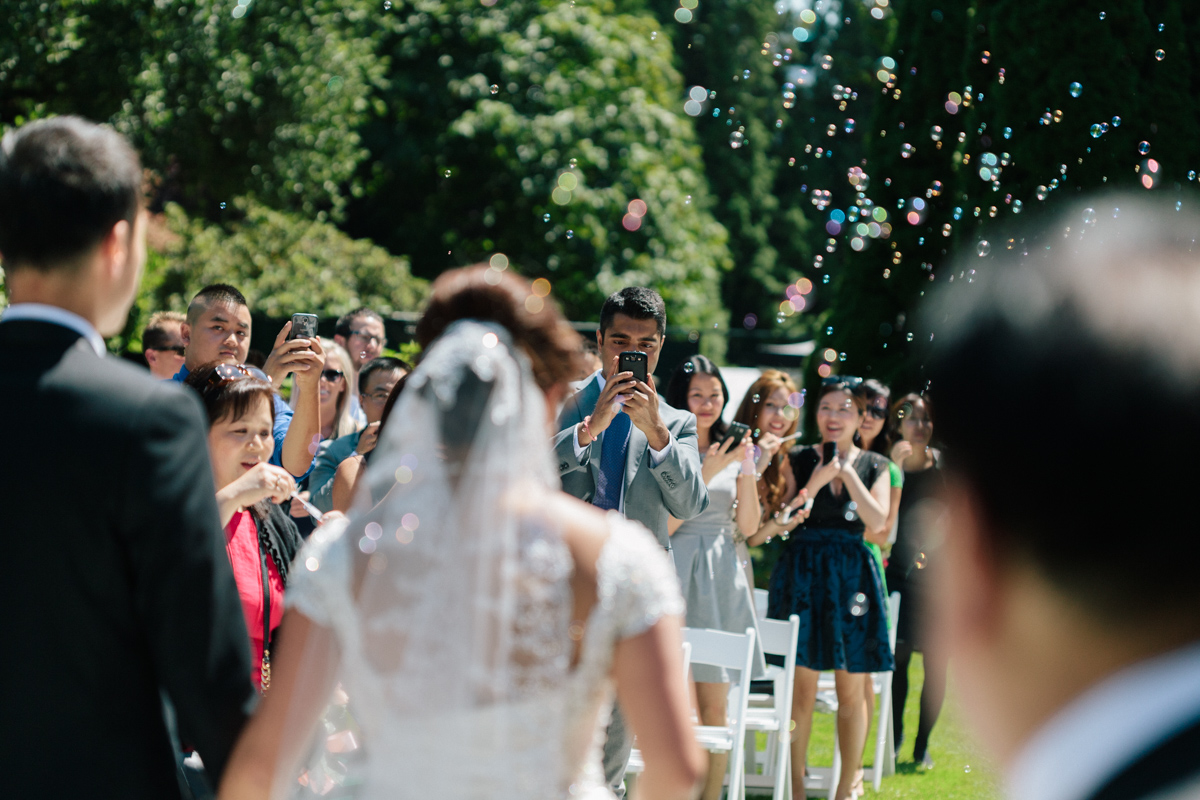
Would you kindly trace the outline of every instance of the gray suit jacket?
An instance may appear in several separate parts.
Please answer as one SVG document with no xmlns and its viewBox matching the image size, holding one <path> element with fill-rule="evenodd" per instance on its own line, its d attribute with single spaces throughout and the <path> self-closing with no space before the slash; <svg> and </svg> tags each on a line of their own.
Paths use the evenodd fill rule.
<svg viewBox="0 0 1200 800">
<path fill-rule="evenodd" d="M 646 526 L 666 549 L 670 549 L 667 527 L 668 515 L 683 520 L 691 519 L 706 509 L 709 501 L 707 488 L 701 476 L 701 464 L 696 441 L 696 421 L 693 414 L 673 408 L 660 398 L 659 412 L 671 435 L 672 445 L 663 462 L 653 467 L 647 436 L 635 426 L 632 427 L 624 474 L 624 516 Z M 601 391 L 599 381 L 594 377 L 566 402 L 558 420 L 560 431 L 553 439 L 564 492 L 589 502 L 595 494 L 604 431 L 576 457 L 574 427 L 593 412 Z"/>
</svg>

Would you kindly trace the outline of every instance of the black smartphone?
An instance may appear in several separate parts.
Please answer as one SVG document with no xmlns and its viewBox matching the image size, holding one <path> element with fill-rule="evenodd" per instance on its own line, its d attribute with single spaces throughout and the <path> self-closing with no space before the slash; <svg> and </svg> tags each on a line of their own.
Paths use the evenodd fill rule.
<svg viewBox="0 0 1200 800">
<path fill-rule="evenodd" d="M 647 356 L 644 352 L 638 351 L 624 351 L 619 354 L 617 372 L 632 372 L 635 379 L 643 383 L 648 383 L 648 363 Z"/>
<path fill-rule="evenodd" d="M 292 327 L 287 338 L 289 340 L 300 338 L 310 339 L 317 337 L 317 325 L 318 319 L 317 315 L 308 313 L 297 313 L 292 315 Z"/>
<path fill-rule="evenodd" d="M 722 443 L 727 440 L 732 440 L 732 444 L 730 444 L 728 450 L 731 450 L 737 447 L 743 442 L 744 438 L 749 431 L 749 427 L 743 423 L 737 422 L 731 423 L 728 431 Z"/>
<path fill-rule="evenodd" d="M 837 458 L 837 442 L 823 442 L 823 464 L 830 464 Z"/>
</svg>

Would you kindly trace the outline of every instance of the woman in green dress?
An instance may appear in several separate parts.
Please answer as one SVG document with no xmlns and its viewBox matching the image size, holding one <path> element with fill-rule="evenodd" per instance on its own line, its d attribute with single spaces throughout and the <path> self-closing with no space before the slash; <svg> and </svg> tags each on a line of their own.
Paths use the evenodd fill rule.
<svg viewBox="0 0 1200 800">
<path fill-rule="evenodd" d="M 865 413 L 859 431 L 859 446 L 864 450 L 888 455 L 889 436 L 885 435 L 885 426 L 889 411 L 890 388 L 874 379 L 868 379 L 861 384 L 858 391 L 866 401 Z M 884 573 L 882 549 L 889 546 L 897 521 L 904 476 L 902 468 L 893 461 L 888 460 L 890 479 L 890 504 L 887 520 L 883 528 L 873 531 L 869 530 L 864 533 L 864 542 L 879 566 L 880 575 Z M 865 674 L 865 695 L 864 712 L 866 720 L 864 735 L 868 734 L 875 703 L 871 674 Z M 854 792 L 861 795 L 863 791 L 861 782 L 862 774 L 860 769 Z M 884 584 L 884 598 L 888 600 L 888 591 L 885 579 Z M 864 758 L 867 753 L 864 740 Z"/>
</svg>

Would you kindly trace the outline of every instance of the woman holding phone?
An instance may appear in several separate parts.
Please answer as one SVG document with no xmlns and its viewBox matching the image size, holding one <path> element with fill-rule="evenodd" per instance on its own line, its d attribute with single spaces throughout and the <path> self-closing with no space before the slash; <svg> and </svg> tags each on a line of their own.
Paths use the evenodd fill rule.
<svg viewBox="0 0 1200 800">
<path fill-rule="evenodd" d="M 664 397 L 671 406 L 691 411 L 697 418 L 697 443 L 702 459 L 702 476 L 708 488 L 710 504 L 700 516 L 683 522 L 670 517 L 668 525 L 674 560 L 686 606 L 686 626 L 738 633 L 757 626 L 752 586 L 748 581 L 737 547 L 758 530 L 761 512 L 756 482 L 753 444 L 745 426 L 736 426 L 733 432 L 721 417 L 728 400 L 728 390 L 719 370 L 710 359 L 698 354 L 685 361 L 673 372 Z M 699 664 L 692 666 L 700 724 L 725 726 L 730 676 L 723 668 Z M 702 800 L 719 800 L 723 779 L 727 769 L 728 755 L 711 754 Z M 756 646 L 754 678 L 762 677 L 766 667 L 761 648 Z"/>
<path fill-rule="evenodd" d="M 781 620 L 798 613 L 800 625 L 793 705 L 792 771 L 793 797 L 805 797 L 804 772 L 819 672 L 833 669 L 839 705 L 837 721 L 842 764 L 834 800 L 844 800 L 851 796 L 865 741 L 863 673 L 892 670 L 893 659 L 888 643 L 887 620 L 879 569 L 864 543 L 864 532 L 885 527 L 889 508 L 890 482 L 886 457 L 858 448 L 853 441 L 864 419 L 865 399 L 856 392 L 862 380 L 838 376 L 825 379 L 818 394 L 816 420 L 821 438 L 820 446 L 794 448 L 789 454 L 794 480 L 813 500 L 808 518 L 789 536 L 771 577 L 768 617 Z"/>
</svg>

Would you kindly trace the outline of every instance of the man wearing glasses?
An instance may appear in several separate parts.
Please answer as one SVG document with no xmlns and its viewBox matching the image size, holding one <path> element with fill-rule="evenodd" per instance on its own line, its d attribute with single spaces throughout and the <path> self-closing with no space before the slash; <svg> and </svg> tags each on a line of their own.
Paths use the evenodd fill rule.
<svg viewBox="0 0 1200 800">
<path fill-rule="evenodd" d="M 374 448 L 377 439 L 379 423 L 389 396 L 395 386 L 410 369 L 409 365 L 399 359 L 391 357 L 380 357 L 368 361 L 359 372 L 362 391 L 359 398 L 368 425 L 360 432 L 349 434 L 332 441 L 324 443 L 318 453 L 309 482 L 312 504 L 324 513 L 332 510 L 334 477 L 340 463 L 356 454 L 366 454 Z"/>
<path fill-rule="evenodd" d="M 153 313 L 147 324 L 142 337 L 144 357 L 152 375 L 161 380 L 169 380 L 183 367 L 185 350 L 180 327 L 186 320 L 185 316 L 178 312 L 162 311 Z"/>
<path fill-rule="evenodd" d="M 359 307 L 342 316 L 336 323 L 334 341 L 347 350 L 350 355 L 353 366 L 352 374 L 347 376 L 348 388 L 350 395 L 347 411 L 358 425 L 366 425 L 368 420 L 360 401 L 359 373 L 368 362 L 381 356 L 387 343 L 383 320 L 380 314 L 367 307 Z"/>
</svg>

